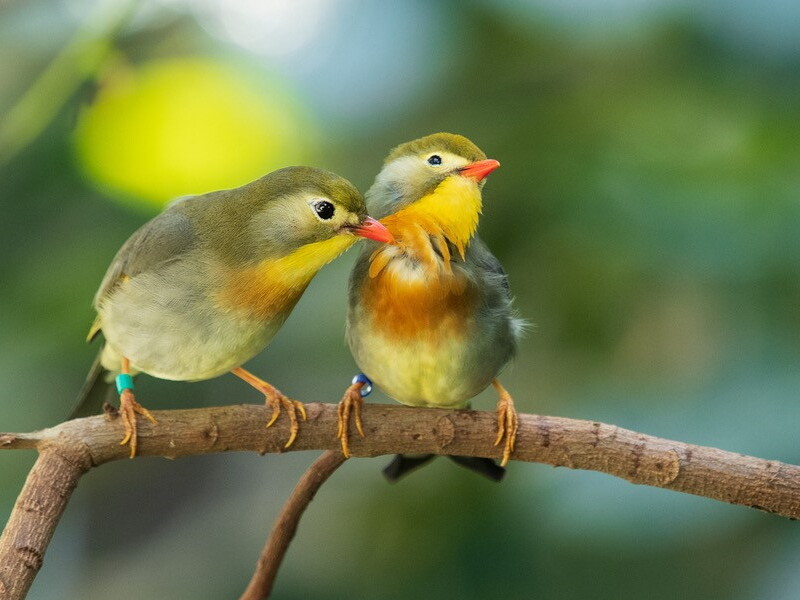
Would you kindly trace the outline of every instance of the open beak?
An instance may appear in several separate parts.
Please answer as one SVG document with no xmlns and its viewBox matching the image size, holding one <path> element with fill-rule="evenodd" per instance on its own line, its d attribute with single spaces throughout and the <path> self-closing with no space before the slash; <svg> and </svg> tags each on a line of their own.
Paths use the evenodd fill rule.
<svg viewBox="0 0 800 600">
<path fill-rule="evenodd" d="M 380 242 L 384 243 L 395 244 L 395 239 L 389 230 L 381 223 L 371 217 L 366 217 L 360 225 L 349 227 L 349 230 L 355 235 Z"/>
<path fill-rule="evenodd" d="M 499 161 L 492 159 L 488 159 L 471 163 L 460 169 L 459 171 L 461 175 L 474 178 L 475 180 L 479 182 L 500 166 Z"/>
</svg>

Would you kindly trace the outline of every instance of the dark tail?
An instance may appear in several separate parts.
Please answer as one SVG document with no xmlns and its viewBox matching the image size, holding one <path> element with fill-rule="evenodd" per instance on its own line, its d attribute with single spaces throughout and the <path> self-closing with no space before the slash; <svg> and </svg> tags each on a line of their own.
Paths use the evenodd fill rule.
<svg viewBox="0 0 800 600">
<path fill-rule="evenodd" d="M 457 456 L 448 456 L 453 462 L 478 474 L 482 475 L 495 482 L 500 482 L 505 475 L 506 469 L 500 466 L 493 460 L 489 458 L 479 457 Z"/>
<path fill-rule="evenodd" d="M 391 482 L 395 482 L 407 474 L 426 464 L 437 455 L 430 454 L 413 456 L 403 455 L 396 455 L 392 462 L 383 469 L 384 476 Z M 488 478 L 493 481 L 498 482 L 502 480 L 505 474 L 505 468 L 498 465 L 492 459 L 480 457 L 456 456 L 448 456 L 452 461 L 459 465 Z"/>
<path fill-rule="evenodd" d="M 391 482 L 396 482 L 405 475 L 427 463 L 435 457 L 435 454 L 421 455 L 417 455 L 413 456 L 398 454 L 394 458 L 382 471 L 387 480 Z"/>
<path fill-rule="evenodd" d="M 103 405 L 116 399 L 115 389 L 112 383 L 106 380 L 108 373 L 102 366 L 100 361 L 102 352 L 101 348 L 91 367 L 67 420 L 94 415 L 101 413 Z"/>
</svg>

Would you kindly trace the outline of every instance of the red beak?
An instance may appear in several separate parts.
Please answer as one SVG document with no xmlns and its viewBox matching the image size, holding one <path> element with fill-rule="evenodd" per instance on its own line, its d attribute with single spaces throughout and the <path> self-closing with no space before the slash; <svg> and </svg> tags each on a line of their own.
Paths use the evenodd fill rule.
<svg viewBox="0 0 800 600">
<path fill-rule="evenodd" d="M 395 243 L 395 239 L 389 230 L 381 223 L 371 217 L 367 217 L 360 225 L 349 228 L 353 234 L 362 237 L 380 242 L 392 244 Z"/>
<path fill-rule="evenodd" d="M 471 177 L 478 181 L 482 180 L 493 171 L 500 166 L 499 161 L 492 159 L 487 159 L 469 164 L 459 170 L 460 174 L 464 176 Z"/>
</svg>

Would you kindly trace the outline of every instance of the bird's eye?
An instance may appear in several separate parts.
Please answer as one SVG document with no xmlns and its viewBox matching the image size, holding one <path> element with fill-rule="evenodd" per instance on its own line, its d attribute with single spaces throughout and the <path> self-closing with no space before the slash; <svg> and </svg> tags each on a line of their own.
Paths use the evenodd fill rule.
<svg viewBox="0 0 800 600">
<path fill-rule="evenodd" d="M 316 213 L 320 219 L 327 220 L 331 219 L 334 215 L 335 211 L 335 207 L 331 202 L 325 201 L 318 201 L 313 206 Z"/>
<path fill-rule="evenodd" d="M 439 165 L 442 163 L 442 159 L 440 155 L 435 154 L 430 156 L 427 160 L 427 162 L 431 165 Z"/>
</svg>

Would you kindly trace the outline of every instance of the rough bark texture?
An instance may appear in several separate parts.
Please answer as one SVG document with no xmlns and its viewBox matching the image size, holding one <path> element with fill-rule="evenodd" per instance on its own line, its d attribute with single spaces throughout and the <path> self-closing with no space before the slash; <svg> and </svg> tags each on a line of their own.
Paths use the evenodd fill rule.
<svg viewBox="0 0 800 600">
<path fill-rule="evenodd" d="M 46 447 L 41 452 L 18 498 L 7 525 L 0 539 L 0 599 L 24 598 L 43 562 L 45 552 L 68 501 L 80 477 L 89 467 L 86 457 L 78 451 L 68 451 L 64 448 Z"/>
<path fill-rule="evenodd" d="M 640 484 L 651 485 L 753 507 L 789 517 L 800 518 L 800 467 L 711 448 L 658 438 L 603 423 L 557 417 L 521 414 L 516 449 L 512 459 L 603 472 Z M 364 439 L 351 431 L 350 444 L 354 458 L 399 453 L 428 453 L 499 457 L 502 449 L 493 445 L 496 424 L 494 412 L 424 409 L 375 404 L 363 407 Z M 175 458 L 192 455 L 230 451 L 283 452 L 288 433 L 288 420 L 283 415 L 272 428 L 264 428 L 271 409 L 256 405 L 238 405 L 212 408 L 154 412 L 158 426 L 141 420 L 139 455 Z M 127 458 L 127 448 L 118 445 L 123 433 L 121 419 L 99 416 L 65 422 L 52 428 L 28 434 L 0 434 L 0 449 L 54 447 L 69 448 L 86 456 L 92 466 Z M 339 442 L 336 438 L 337 412 L 334 404 L 308 403 L 308 420 L 302 423 L 300 435 L 289 451 L 339 449 Z"/>
<path fill-rule="evenodd" d="M 651 436 L 603 423 L 556 417 L 520 414 L 514 460 L 604 472 L 638 484 L 650 485 L 751 507 L 795 519 L 800 517 L 800 467 Z M 123 433 L 121 419 L 104 415 L 65 422 L 53 428 L 27 434 L 0 434 L 0 449 L 37 448 L 41 453 L 0 541 L 0 598 L 22 598 L 40 565 L 44 551 L 78 477 L 90 467 L 128 457 L 128 448 L 118 445 Z M 366 405 L 362 414 L 366 438 L 351 434 L 350 451 L 356 458 L 398 453 L 427 453 L 499 457 L 503 449 L 493 445 L 496 427 L 495 414 L 489 412 L 423 409 L 389 405 Z M 263 406 L 238 405 L 214 408 L 154 412 L 159 424 L 140 423 L 139 455 L 171 458 L 228 451 L 282 452 L 288 435 L 288 420 L 284 414 L 272 428 L 265 428 L 271 410 Z M 301 433 L 290 450 L 338 450 L 336 404 L 308 403 L 308 421 L 301 423 Z"/>
</svg>

